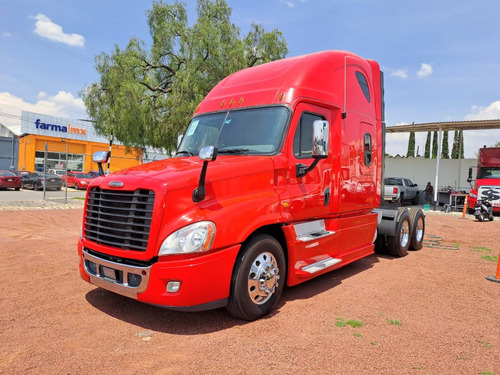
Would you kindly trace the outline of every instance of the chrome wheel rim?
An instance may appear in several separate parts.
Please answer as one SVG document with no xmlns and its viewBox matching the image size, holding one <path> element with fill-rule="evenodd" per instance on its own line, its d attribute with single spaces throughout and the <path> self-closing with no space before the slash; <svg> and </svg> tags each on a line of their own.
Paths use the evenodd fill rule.
<svg viewBox="0 0 500 375">
<path fill-rule="evenodd" d="M 406 247 L 408 245 L 409 237 L 409 225 L 407 220 L 404 220 L 401 227 L 400 239 L 401 245 L 402 247 Z"/>
<path fill-rule="evenodd" d="M 422 240 L 424 232 L 423 227 L 423 218 L 419 218 L 418 222 L 417 220 L 416 233 L 416 239 L 419 243 Z"/>
<path fill-rule="evenodd" d="M 248 276 L 248 293 L 253 303 L 260 305 L 268 301 L 276 291 L 276 289 L 279 285 L 279 280 L 280 278 L 278 265 L 275 257 L 270 252 L 264 252 L 255 258 L 250 268 Z"/>
</svg>

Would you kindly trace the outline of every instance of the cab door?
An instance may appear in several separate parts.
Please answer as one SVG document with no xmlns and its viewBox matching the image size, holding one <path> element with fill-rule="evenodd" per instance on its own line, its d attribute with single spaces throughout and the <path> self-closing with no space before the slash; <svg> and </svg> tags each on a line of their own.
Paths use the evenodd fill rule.
<svg viewBox="0 0 500 375">
<path fill-rule="evenodd" d="M 290 195 L 290 213 L 296 221 L 308 221 L 323 218 L 328 215 L 332 191 L 332 172 L 331 153 L 329 152 L 328 158 L 320 160 L 315 168 L 304 176 L 300 177 L 297 176 L 297 165 L 301 164 L 308 167 L 313 163 L 312 152 L 312 146 L 313 142 L 312 138 L 314 121 L 319 120 L 328 121 L 331 125 L 330 110 L 318 106 L 302 103 L 297 106 L 292 119 L 290 136 L 294 138 L 289 144 L 288 190 Z M 328 143 L 331 144 L 331 138 Z"/>
</svg>

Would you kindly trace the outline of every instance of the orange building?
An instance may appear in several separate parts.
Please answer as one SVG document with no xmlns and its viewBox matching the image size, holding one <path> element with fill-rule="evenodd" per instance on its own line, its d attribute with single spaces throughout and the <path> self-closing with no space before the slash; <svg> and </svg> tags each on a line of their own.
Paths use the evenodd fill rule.
<svg viewBox="0 0 500 375">
<path fill-rule="evenodd" d="M 22 111 L 21 130 L 22 134 L 19 140 L 19 170 L 38 171 L 43 171 L 45 162 L 47 169 L 64 169 L 87 172 L 97 170 L 97 166 L 92 160 L 93 153 L 97 151 L 110 151 L 110 140 L 96 134 L 91 122 L 67 119 Z M 128 149 L 120 144 L 114 143 L 111 147 L 111 158 L 109 168 L 110 172 L 141 164 L 143 160 L 143 154 L 142 149 L 132 148 Z"/>
</svg>

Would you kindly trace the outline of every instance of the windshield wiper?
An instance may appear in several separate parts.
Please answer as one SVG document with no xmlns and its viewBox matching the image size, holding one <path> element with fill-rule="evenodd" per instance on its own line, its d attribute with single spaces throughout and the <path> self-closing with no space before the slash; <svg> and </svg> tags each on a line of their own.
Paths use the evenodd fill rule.
<svg viewBox="0 0 500 375">
<path fill-rule="evenodd" d="M 249 150 L 250 149 L 235 148 L 231 149 L 220 149 L 219 148 L 218 153 L 226 153 L 235 154 L 239 154 L 250 155 L 247 153 Z"/>
<path fill-rule="evenodd" d="M 187 154 L 189 156 L 194 156 L 194 154 L 186 150 L 184 150 L 176 152 L 175 156 L 177 156 Z"/>
</svg>

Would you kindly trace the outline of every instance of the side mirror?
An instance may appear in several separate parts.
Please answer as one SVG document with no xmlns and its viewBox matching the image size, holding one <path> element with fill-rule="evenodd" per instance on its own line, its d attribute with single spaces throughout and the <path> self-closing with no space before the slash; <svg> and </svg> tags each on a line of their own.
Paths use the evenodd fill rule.
<svg viewBox="0 0 500 375">
<path fill-rule="evenodd" d="M 213 146 L 206 146 L 202 148 L 201 149 L 199 153 L 199 159 L 203 161 L 213 161 L 216 159 L 217 155 L 217 148 Z"/>
<path fill-rule="evenodd" d="M 205 185 L 206 173 L 209 161 L 216 161 L 218 149 L 214 146 L 207 146 L 200 149 L 199 155 L 199 159 L 204 162 L 200 176 L 199 182 L 198 186 L 193 192 L 192 198 L 193 202 L 199 202 L 204 200 L 206 194 L 205 189 Z"/>
<path fill-rule="evenodd" d="M 328 157 L 329 124 L 328 121 L 316 120 L 313 124 L 313 130 L 312 138 L 313 142 L 312 147 L 312 156 L 314 159 L 313 163 L 308 167 L 303 164 L 296 164 L 296 177 L 302 177 L 315 168 L 319 161 Z"/>
<path fill-rule="evenodd" d="M 469 184 L 472 180 L 472 167 L 470 167 L 468 171 L 468 177 L 467 182 L 469 182 Z"/>
<path fill-rule="evenodd" d="M 99 173 L 100 177 L 104 175 L 104 171 L 102 167 L 102 164 L 108 162 L 109 158 L 110 158 L 111 152 L 109 151 L 98 151 L 93 154 L 93 161 L 98 164 Z"/>
<path fill-rule="evenodd" d="M 329 123 L 326 121 L 316 120 L 313 124 L 313 141 L 312 154 L 313 158 L 326 158 L 328 155 L 329 128 Z"/>
</svg>

